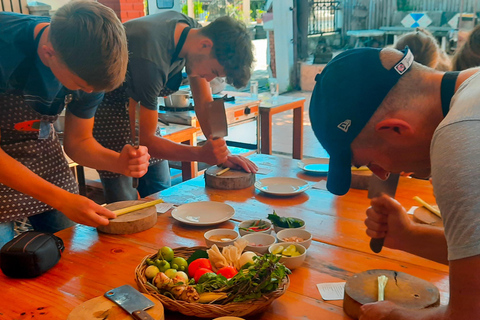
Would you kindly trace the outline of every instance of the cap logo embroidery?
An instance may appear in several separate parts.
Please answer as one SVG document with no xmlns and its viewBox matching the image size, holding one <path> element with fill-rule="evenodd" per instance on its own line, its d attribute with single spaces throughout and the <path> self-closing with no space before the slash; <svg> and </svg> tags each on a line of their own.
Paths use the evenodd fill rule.
<svg viewBox="0 0 480 320">
<path fill-rule="evenodd" d="M 351 124 L 351 120 L 348 119 L 342 122 L 337 126 L 338 128 L 346 133 L 347 133 L 349 128 Z"/>
<path fill-rule="evenodd" d="M 403 75 L 411 66 L 413 64 L 414 58 L 412 53 L 408 47 L 406 47 L 407 51 L 407 52 L 403 58 L 394 66 L 394 68 L 399 75 Z"/>
</svg>

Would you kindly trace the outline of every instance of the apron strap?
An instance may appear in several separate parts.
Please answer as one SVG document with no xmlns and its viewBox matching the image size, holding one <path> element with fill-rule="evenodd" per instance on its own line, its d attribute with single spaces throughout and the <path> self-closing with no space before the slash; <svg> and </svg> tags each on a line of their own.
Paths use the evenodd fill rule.
<svg viewBox="0 0 480 320">
<path fill-rule="evenodd" d="M 191 27 L 188 27 L 188 26 L 183 29 L 180 37 L 172 57 L 171 63 L 172 63 L 178 59 L 178 56 L 185 42 L 189 31 L 190 31 Z"/>
<path fill-rule="evenodd" d="M 444 117 L 448 114 L 450 106 L 451 100 L 455 92 L 456 81 L 460 72 L 459 71 L 456 71 L 452 72 L 446 72 L 442 78 L 441 85 L 441 96 L 442 110 Z"/>
</svg>

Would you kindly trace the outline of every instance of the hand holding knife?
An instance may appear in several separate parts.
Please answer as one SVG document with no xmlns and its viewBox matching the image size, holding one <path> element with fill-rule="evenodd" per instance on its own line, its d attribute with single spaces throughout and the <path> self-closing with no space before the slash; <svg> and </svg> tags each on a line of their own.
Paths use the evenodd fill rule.
<svg viewBox="0 0 480 320">
<path fill-rule="evenodd" d="M 138 101 L 135 108 L 134 119 L 135 127 L 133 135 L 133 141 L 134 145 L 133 146 L 137 149 L 139 149 L 140 143 L 140 113 L 141 103 L 142 102 Z M 133 178 L 132 183 L 132 187 L 136 189 L 137 188 L 139 183 L 139 179 L 137 178 Z"/>
</svg>

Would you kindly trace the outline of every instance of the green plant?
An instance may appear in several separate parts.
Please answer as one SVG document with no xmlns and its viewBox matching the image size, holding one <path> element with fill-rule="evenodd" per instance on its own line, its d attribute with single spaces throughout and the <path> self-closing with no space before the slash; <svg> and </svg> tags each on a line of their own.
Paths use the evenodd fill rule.
<svg viewBox="0 0 480 320">
<path fill-rule="evenodd" d="M 204 12 L 203 8 L 202 3 L 201 1 L 195 1 L 194 4 L 194 15 L 197 16 L 203 13 Z M 188 15 L 188 5 L 186 4 L 182 6 L 182 13 L 186 15 Z"/>
</svg>

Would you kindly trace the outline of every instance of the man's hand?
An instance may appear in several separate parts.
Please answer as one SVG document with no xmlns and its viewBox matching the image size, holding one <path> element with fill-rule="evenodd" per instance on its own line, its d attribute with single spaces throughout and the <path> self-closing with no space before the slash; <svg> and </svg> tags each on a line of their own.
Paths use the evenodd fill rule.
<svg viewBox="0 0 480 320">
<path fill-rule="evenodd" d="M 247 172 L 256 173 L 258 170 L 258 168 L 253 162 L 246 158 L 242 156 L 236 155 L 229 155 L 227 160 L 223 165 L 230 168 L 235 169 L 242 169 L 246 171 Z"/>
<path fill-rule="evenodd" d="M 387 247 L 395 249 L 400 249 L 402 243 L 408 235 L 412 226 L 411 220 L 409 219 L 405 210 L 396 200 L 386 195 L 371 199 L 371 206 L 366 210 L 367 218 L 364 223 L 367 227 L 367 235 L 373 238 L 385 238 L 384 245 Z"/>
<path fill-rule="evenodd" d="M 96 227 L 100 225 L 109 225 L 109 218 L 116 218 L 116 215 L 111 211 L 97 204 L 91 200 L 83 196 L 78 195 L 69 193 L 64 201 L 61 202 L 62 204 L 58 209 L 67 216 L 71 220 L 81 224 L 89 226 Z"/>
<path fill-rule="evenodd" d="M 383 302 L 369 303 L 361 306 L 360 311 L 360 315 L 359 320 L 384 320 L 389 319 L 389 315 L 391 314 L 394 309 L 398 308 L 398 306 L 391 302 L 387 301 L 381 301 Z"/>
<path fill-rule="evenodd" d="M 150 156 L 148 152 L 148 148 L 144 146 L 141 146 L 137 149 L 132 146 L 127 144 L 125 145 L 120 154 L 119 159 L 120 173 L 124 174 L 124 175 L 136 178 L 140 178 L 146 173 L 148 169 Z"/>
<path fill-rule="evenodd" d="M 212 140 L 214 139 L 209 138 L 206 142 L 201 148 L 200 155 L 200 161 L 206 163 L 210 165 L 215 165 L 222 164 L 227 161 L 227 156 L 228 158 L 229 152 L 226 143 L 224 139 L 218 139 Z"/>
</svg>

